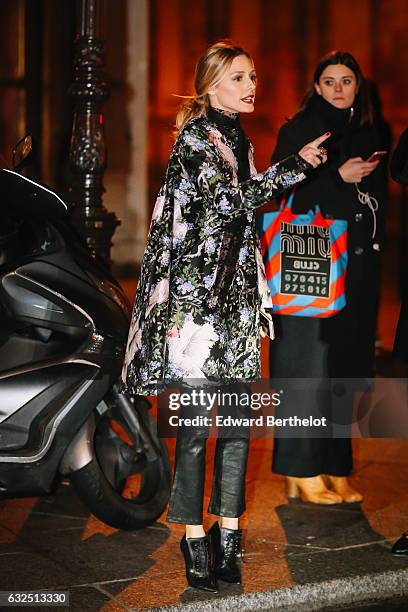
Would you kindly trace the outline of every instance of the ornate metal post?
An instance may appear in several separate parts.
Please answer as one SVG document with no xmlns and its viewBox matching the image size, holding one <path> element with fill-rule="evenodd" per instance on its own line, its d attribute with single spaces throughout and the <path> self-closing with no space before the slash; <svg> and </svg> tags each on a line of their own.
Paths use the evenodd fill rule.
<svg viewBox="0 0 408 612">
<path fill-rule="evenodd" d="M 103 175 L 106 168 L 106 150 L 103 123 L 102 106 L 109 94 L 107 85 L 103 77 L 104 57 L 103 42 L 99 39 L 100 29 L 100 0 L 77 0 L 78 16 L 74 63 L 74 80 L 69 91 L 74 103 L 74 114 L 70 153 L 70 166 L 72 173 L 72 184 L 70 190 L 70 200 L 74 206 L 71 218 L 78 230 L 84 237 L 93 254 L 99 254 L 110 264 L 110 250 L 112 243 L 111 239 L 116 228 L 120 223 L 115 214 L 107 211 L 102 202 L 103 190 Z"/>
</svg>

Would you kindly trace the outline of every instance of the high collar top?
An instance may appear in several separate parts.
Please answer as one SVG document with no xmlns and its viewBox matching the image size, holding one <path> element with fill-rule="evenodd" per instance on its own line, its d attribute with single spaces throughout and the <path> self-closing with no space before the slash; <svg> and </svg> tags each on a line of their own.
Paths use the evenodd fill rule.
<svg viewBox="0 0 408 612">
<path fill-rule="evenodd" d="M 210 106 L 208 109 L 207 114 L 208 118 L 216 123 L 221 126 L 233 128 L 240 128 L 240 118 L 238 112 L 234 113 Z"/>
</svg>

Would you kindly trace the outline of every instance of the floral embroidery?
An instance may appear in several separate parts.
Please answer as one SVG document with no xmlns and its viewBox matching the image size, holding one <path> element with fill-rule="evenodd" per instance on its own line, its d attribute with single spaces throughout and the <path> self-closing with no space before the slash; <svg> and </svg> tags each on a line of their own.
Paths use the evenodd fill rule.
<svg viewBox="0 0 408 612">
<path fill-rule="evenodd" d="M 163 195 L 159 195 L 156 200 L 155 206 L 153 210 L 151 221 L 152 223 L 155 222 L 159 221 L 162 215 L 165 202 L 165 198 Z"/>
<path fill-rule="evenodd" d="M 202 370 L 204 363 L 210 354 L 210 350 L 218 336 L 211 325 L 207 323 L 201 326 L 191 321 L 187 321 L 180 330 L 178 336 L 168 336 L 169 358 L 169 364 L 183 373 L 183 379 L 187 380 L 189 379 L 204 378 L 205 376 Z"/>
<path fill-rule="evenodd" d="M 137 351 L 141 350 L 141 345 L 142 331 L 139 326 L 139 321 L 132 318 L 129 331 L 128 342 L 123 367 L 122 376 L 126 372 L 129 365 L 133 359 Z"/>
<path fill-rule="evenodd" d="M 147 306 L 145 316 L 146 314 L 146 318 L 155 305 L 160 304 L 167 301 L 169 293 L 169 282 L 167 278 L 162 278 L 154 288 L 150 295 L 148 304 Z"/>
<path fill-rule="evenodd" d="M 188 122 L 176 141 L 168 163 L 165 179 L 154 208 L 137 291 L 122 374 L 123 389 L 135 394 L 149 395 L 161 392 L 167 384 L 192 378 L 206 379 L 219 383 L 238 379 L 249 381 L 260 378 L 259 308 L 267 302 L 263 265 L 259 253 L 259 242 L 256 231 L 254 210 L 283 191 L 285 187 L 304 179 L 305 165 L 295 156 L 273 166 L 263 173 L 257 174 L 253 161 L 253 147 L 249 146 L 250 179 L 238 185 L 237 172 L 238 165 L 233 150 L 235 145 L 233 132 L 223 126 L 219 128 L 205 116 Z M 216 307 L 216 279 L 220 271 L 220 255 L 228 237 L 230 222 L 237 219 L 245 220 L 239 226 L 240 235 L 231 243 L 238 249 L 236 270 L 228 281 L 225 298 Z"/>
<path fill-rule="evenodd" d="M 230 147 L 225 143 L 221 133 L 216 129 L 212 129 L 209 134 L 210 142 L 214 144 L 223 158 L 230 166 L 232 170 L 232 184 L 237 186 L 238 182 L 238 163 L 233 151 L 231 147 Z"/>
</svg>

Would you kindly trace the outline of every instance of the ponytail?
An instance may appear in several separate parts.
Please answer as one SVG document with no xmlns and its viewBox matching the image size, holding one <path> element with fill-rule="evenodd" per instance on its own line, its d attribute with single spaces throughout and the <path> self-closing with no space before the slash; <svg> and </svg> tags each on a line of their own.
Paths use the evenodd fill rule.
<svg viewBox="0 0 408 612">
<path fill-rule="evenodd" d="M 193 96 L 186 100 L 180 107 L 177 113 L 175 123 L 177 132 L 179 132 L 183 129 L 187 122 L 195 118 L 206 116 L 209 105 L 209 97 L 207 94 L 203 96 Z"/>
</svg>

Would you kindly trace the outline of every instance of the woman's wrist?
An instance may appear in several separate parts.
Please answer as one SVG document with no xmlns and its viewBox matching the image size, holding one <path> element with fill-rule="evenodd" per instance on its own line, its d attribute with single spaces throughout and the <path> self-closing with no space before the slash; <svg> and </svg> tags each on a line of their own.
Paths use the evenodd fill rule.
<svg viewBox="0 0 408 612">
<path fill-rule="evenodd" d="M 299 168 L 300 169 L 305 172 L 308 172 L 314 169 L 312 164 L 310 163 L 302 157 L 299 153 L 296 153 L 292 156 L 294 157 Z"/>
<path fill-rule="evenodd" d="M 333 170 L 332 174 L 334 178 L 337 183 L 343 184 L 346 182 L 343 177 L 341 170 L 341 167 L 337 168 L 333 168 Z"/>
<path fill-rule="evenodd" d="M 302 172 L 306 173 L 313 170 L 313 166 L 300 155 L 297 152 L 281 160 L 274 165 L 278 165 L 285 168 L 286 171 L 295 171 Z"/>
</svg>

